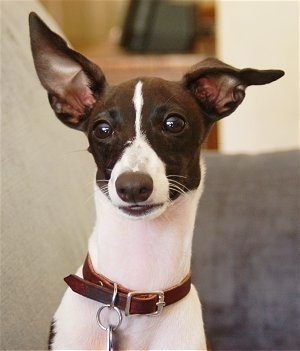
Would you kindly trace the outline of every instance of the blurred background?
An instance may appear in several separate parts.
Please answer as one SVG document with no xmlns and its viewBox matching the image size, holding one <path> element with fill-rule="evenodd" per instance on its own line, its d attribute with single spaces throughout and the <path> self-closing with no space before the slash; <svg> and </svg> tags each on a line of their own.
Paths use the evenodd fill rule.
<svg viewBox="0 0 300 351">
<path fill-rule="evenodd" d="M 286 71 L 285 77 L 270 85 L 248 88 L 246 100 L 232 116 L 223 120 L 213 130 L 207 142 L 207 148 L 214 149 L 229 153 L 244 152 L 254 153 L 300 148 L 299 131 L 299 1 L 270 1 L 180 0 L 117 0 L 79 1 L 41 0 L 41 2 L 58 23 L 74 48 L 87 56 L 101 67 L 110 83 L 114 84 L 141 75 L 154 75 L 173 80 L 180 79 L 184 72 L 193 64 L 208 56 L 216 56 L 227 63 L 240 68 L 249 67 L 263 69 L 276 68 Z"/>
</svg>

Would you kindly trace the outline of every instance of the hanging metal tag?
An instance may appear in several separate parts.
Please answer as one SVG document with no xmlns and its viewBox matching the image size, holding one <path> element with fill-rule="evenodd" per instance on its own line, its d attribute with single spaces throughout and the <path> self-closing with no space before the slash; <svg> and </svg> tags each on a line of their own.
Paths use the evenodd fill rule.
<svg viewBox="0 0 300 351">
<path fill-rule="evenodd" d="M 114 350 L 113 345 L 113 326 L 111 325 L 109 325 L 107 331 L 107 342 L 106 347 L 107 351 L 112 351 Z"/>
<path fill-rule="evenodd" d="M 100 307 L 98 311 L 97 310 L 96 319 L 98 324 L 102 330 L 106 331 L 106 346 L 108 351 L 113 351 L 113 332 L 114 332 L 118 329 L 122 322 L 122 314 L 120 310 L 115 305 L 115 301 L 117 294 L 117 284 L 114 284 L 114 291 L 111 304 L 107 305 L 107 304 Z M 109 309 L 109 311 L 113 312 L 116 314 L 117 318 L 117 322 L 116 324 L 104 323 L 101 318 L 101 314 L 104 309 Z"/>
</svg>

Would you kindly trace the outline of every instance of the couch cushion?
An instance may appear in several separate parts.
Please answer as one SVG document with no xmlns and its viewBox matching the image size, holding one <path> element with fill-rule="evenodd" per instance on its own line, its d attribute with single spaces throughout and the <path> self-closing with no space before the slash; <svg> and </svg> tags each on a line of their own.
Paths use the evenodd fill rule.
<svg viewBox="0 0 300 351">
<path fill-rule="evenodd" d="M 204 308 L 204 315 L 207 333 L 214 350 L 285 350 L 298 349 L 300 342 L 299 323 L 300 319 L 299 290 L 300 245 L 299 194 L 300 184 L 299 151 L 288 151 L 258 155 L 222 155 L 208 152 L 205 157 L 207 166 L 206 185 L 199 207 L 195 231 L 193 251 L 193 277 L 199 291 Z"/>
<path fill-rule="evenodd" d="M 92 182 L 94 169 L 92 157 L 86 152 L 87 142 L 83 135 L 64 126 L 56 118 L 49 105 L 46 92 L 42 88 L 36 76 L 30 51 L 28 24 L 28 13 L 35 10 L 53 29 L 57 26 L 40 5 L 32 1 L 1 1 L 2 19 L 2 91 L 2 179 L 1 282 L 1 349 L 30 350 L 46 349 L 48 332 L 52 316 L 66 287 L 62 279 L 67 274 L 74 271 L 84 258 L 87 248 L 87 235 L 91 232 L 94 214 L 92 192 Z"/>
</svg>

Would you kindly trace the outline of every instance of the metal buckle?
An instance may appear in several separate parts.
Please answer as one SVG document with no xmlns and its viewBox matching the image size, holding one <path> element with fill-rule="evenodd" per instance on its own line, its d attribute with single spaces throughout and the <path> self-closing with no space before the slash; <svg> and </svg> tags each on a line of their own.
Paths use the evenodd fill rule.
<svg viewBox="0 0 300 351">
<path fill-rule="evenodd" d="M 128 292 L 125 310 L 125 316 L 133 315 L 135 315 L 130 313 L 131 302 L 133 297 L 137 295 L 157 295 L 158 299 L 158 300 L 156 303 L 157 308 L 155 312 L 146 315 L 151 316 L 159 316 L 163 308 L 166 304 L 164 300 L 164 292 L 162 291 L 154 291 L 148 292 L 150 291 L 145 292 L 139 291 L 134 291 L 129 293 Z"/>
</svg>

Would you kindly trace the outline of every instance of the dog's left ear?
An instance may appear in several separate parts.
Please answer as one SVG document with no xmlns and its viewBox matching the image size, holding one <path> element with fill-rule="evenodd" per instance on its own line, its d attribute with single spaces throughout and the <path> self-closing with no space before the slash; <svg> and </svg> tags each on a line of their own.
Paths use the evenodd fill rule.
<svg viewBox="0 0 300 351">
<path fill-rule="evenodd" d="M 183 77 L 183 85 L 191 91 L 199 103 L 202 110 L 209 118 L 212 123 L 231 114 L 243 100 L 245 96 L 245 91 L 248 86 L 253 85 L 261 85 L 270 83 L 278 79 L 284 75 L 284 72 L 280 70 L 260 70 L 248 68 L 241 70 L 228 65 L 214 58 L 209 58 L 191 67 L 193 68 Z"/>
<path fill-rule="evenodd" d="M 79 130 L 84 131 L 86 127 L 86 122 L 90 112 L 99 97 L 103 91 L 106 84 L 105 78 L 100 68 L 95 64 L 79 53 L 69 48 L 64 39 L 49 29 L 47 25 L 34 13 L 30 13 L 29 20 L 31 47 L 36 70 L 41 83 L 48 93 L 49 101 L 52 108 L 59 119 L 68 126 Z"/>
</svg>

